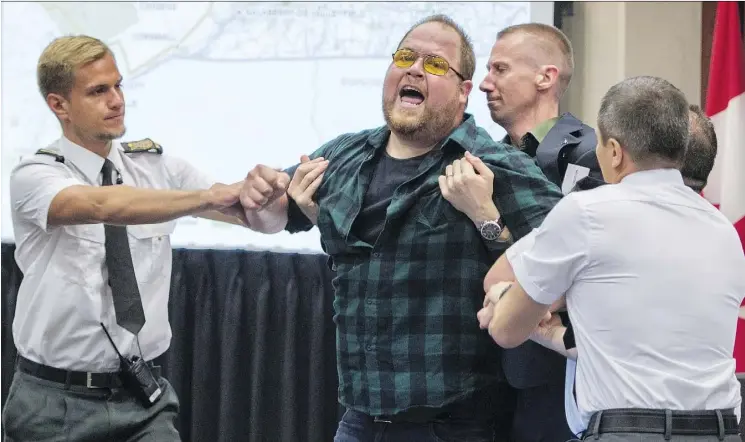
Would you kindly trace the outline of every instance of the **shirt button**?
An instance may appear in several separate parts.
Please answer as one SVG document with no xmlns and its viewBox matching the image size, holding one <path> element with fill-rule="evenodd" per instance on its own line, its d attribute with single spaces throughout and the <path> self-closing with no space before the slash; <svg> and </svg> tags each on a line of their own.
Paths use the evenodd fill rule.
<svg viewBox="0 0 745 442">
<path fill-rule="evenodd" d="M 372 351 L 373 347 L 371 344 L 367 344 L 365 348 L 366 348 L 367 351 Z"/>
<path fill-rule="evenodd" d="M 373 305 L 374 303 L 375 302 L 371 299 L 369 299 L 365 302 L 369 305 Z"/>
<path fill-rule="evenodd" d="M 375 252 L 374 254 L 373 252 L 373 257 L 375 258 L 379 258 L 381 257 L 381 253 Z"/>
</svg>

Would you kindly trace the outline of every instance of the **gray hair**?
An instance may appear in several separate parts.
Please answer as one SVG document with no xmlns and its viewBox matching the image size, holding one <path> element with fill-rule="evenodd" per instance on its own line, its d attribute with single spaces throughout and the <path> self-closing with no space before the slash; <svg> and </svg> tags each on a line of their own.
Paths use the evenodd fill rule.
<svg viewBox="0 0 745 442">
<path fill-rule="evenodd" d="M 688 142 L 689 120 L 688 103 L 684 94 L 672 84 L 661 78 L 649 76 L 639 76 L 626 79 L 610 88 L 602 99 L 598 116 L 598 127 L 603 143 L 612 137 L 628 152 L 633 162 L 642 169 L 660 167 L 681 167 Z"/>
<path fill-rule="evenodd" d="M 706 115 L 699 106 L 693 104 L 689 106 L 689 136 L 687 148 L 681 171 L 685 184 L 697 192 L 701 192 L 707 183 L 709 175 L 714 166 L 715 159 L 717 154 L 717 138 L 714 126 L 710 119 Z"/>
</svg>

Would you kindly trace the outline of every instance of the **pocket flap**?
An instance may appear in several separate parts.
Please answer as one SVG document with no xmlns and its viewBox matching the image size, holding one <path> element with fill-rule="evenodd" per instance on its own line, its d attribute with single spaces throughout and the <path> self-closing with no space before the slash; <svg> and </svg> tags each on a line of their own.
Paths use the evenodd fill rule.
<svg viewBox="0 0 745 442">
<path fill-rule="evenodd" d="M 103 224 L 85 224 L 81 225 L 69 225 L 63 226 L 65 232 L 74 237 L 98 243 L 103 244 L 105 243 L 105 233 Z"/>
<path fill-rule="evenodd" d="M 163 223 L 140 225 L 133 225 L 127 226 L 127 230 L 130 235 L 138 239 L 144 239 L 155 238 L 165 236 L 172 234 L 175 229 L 176 223 L 175 221 L 172 221 Z"/>
</svg>

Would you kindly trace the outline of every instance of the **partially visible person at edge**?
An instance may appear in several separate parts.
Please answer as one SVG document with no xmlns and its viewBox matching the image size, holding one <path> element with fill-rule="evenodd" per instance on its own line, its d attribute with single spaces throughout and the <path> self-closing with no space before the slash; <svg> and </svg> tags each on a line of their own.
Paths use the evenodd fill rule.
<svg viewBox="0 0 745 442">
<path fill-rule="evenodd" d="M 559 188 L 548 180 L 527 154 L 495 141 L 465 111 L 475 67 L 474 48 L 461 28 L 445 15 L 426 18 L 409 30 L 397 47 L 383 84 L 383 110 L 386 126 L 334 138 L 285 174 L 261 165 L 248 174 L 241 197 L 250 226 L 266 233 L 309 230 L 316 222 L 336 273 L 334 282 L 340 403 L 347 409 L 339 425 L 335 442 L 379 441 L 384 433 L 387 441 L 507 441 L 514 406 L 513 389 L 505 383 L 499 350 L 473 319 L 482 304 L 483 279 L 489 267 L 506 248 L 505 225 L 516 239 L 536 228 L 561 197 Z M 440 189 L 453 187 L 456 174 L 474 177 L 484 192 L 493 196 L 491 209 L 447 202 Z M 465 155 L 470 161 L 452 163 Z M 289 188 L 282 182 L 292 175 Z"/>
<path fill-rule="evenodd" d="M 559 116 L 559 101 L 569 86 L 574 68 L 572 47 L 566 36 L 556 28 L 545 24 L 529 23 L 509 27 L 498 33 L 487 66 L 488 71 L 479 87 L 486 95 L 492 119 L 508 132 L 503 141 L 531 156 L 547 177 L 565 192 L 594 188 L 604 183 L 595 152 L 597 141 L 595 130 L 568 113 Z M 573 374 L 573 363 L 529 340 L 518 348 L 502 350 L 503 368 L 508 382 L 517 389 L 517 401 L 511 436 L 514 442 L 562 442 L 575 436 L 567 424 L 565 405 L 565 382 Z M 443 189 L 444 196 L 457 207 L 465 205 L 492 207 L 492 195 L 482 191 L 475 179 L 455 176 L 456 187 L 450 191 Z M 564 324 L 570 325 L 567 313 L 563 310 L 560 314 Z M 567 333 L 567 345 L 573 346 L 573 335 Z"/>
<path fill-rule="evenodd" d="M 706 186 L 708 181 L 708 176 L 713 168 L 717 152 L 717 142 L 716 133 L 712 122 L 699 106 L 693 104 L 689 106 L 689 137 L 688 144 L 681 170 L 681 174 L 686 185 L 695 191 L 700 194 Z"/>
</svg>

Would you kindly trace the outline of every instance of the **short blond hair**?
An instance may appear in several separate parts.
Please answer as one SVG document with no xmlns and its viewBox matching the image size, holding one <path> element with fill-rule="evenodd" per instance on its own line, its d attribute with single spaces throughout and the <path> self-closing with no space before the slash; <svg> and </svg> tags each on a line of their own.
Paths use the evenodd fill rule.
<svg viewBox="0 0 745 442">
<path fill-rule="evenodd" d="M 114 56 L 108 46 L 100 40 L 93 37 L 82 35 L 61 37 L 54 40 L 44 49 L 38 61 L 37 68 L 37 80 L 40 93 L 45 99 L 51 93 L 59 94 L 68 97 L 73 87 L 75 79 L 75 74 L 78 68 L 100 59 L 107 55 Z"/>
<path fill-rule="evenodd" d="M 540 23 L 526 23 L 508 27 L 499 32 L 497 36 L 497 40 L 512 34 L 522 34 L 529 35 L 534 38 L 531 42 L 538 50 L 531 56 L 540 64 L 553 64 L 557 66 L 559 70 L 559 75 L 557 93 L 559 100 L 568 88 L 574 71 L 574 62 L 573 49 L 571 43 L 566 35 L 556 27 Z"/>
</svg>

